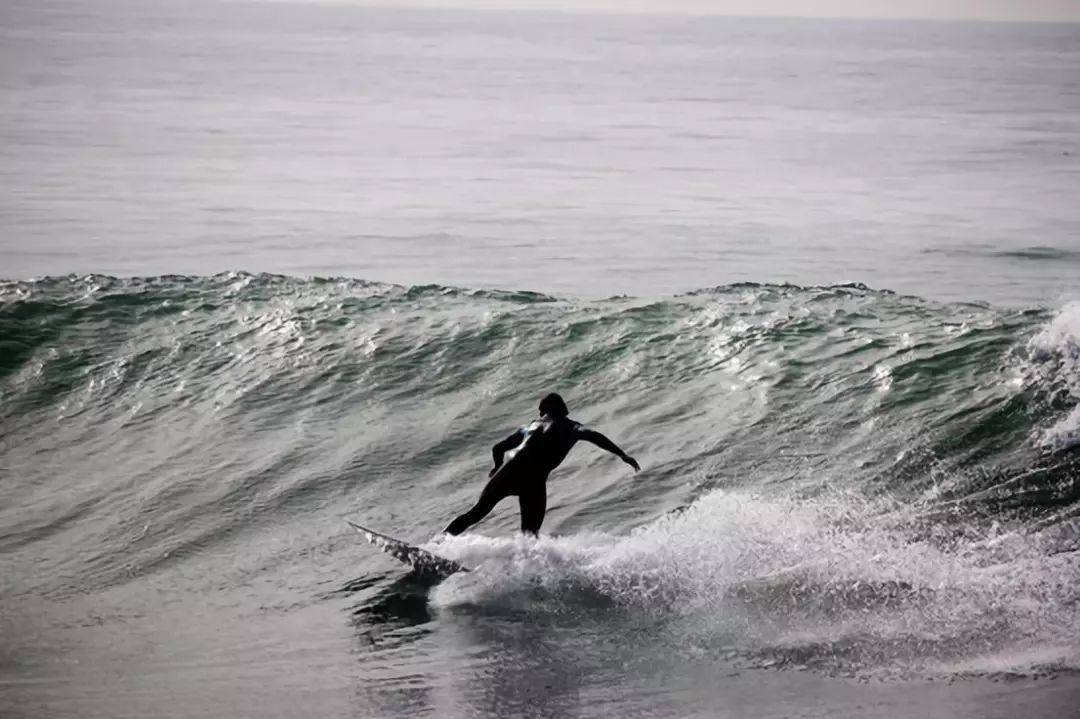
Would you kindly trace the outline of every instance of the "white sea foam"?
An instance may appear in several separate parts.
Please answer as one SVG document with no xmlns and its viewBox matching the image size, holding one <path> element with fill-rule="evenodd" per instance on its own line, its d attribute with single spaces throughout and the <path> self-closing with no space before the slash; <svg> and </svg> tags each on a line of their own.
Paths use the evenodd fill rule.
<svg viewBox="0 0 1080 719">
<path fill-rule="evenodd" d="M 1064 395 L 1066 400 L 1073 403 L 1072 411 L 1041 433 L 1039 443 L 1045 448 L 1052 451 L 1060 451 L 1080 445 L 1080 303 L 1070 303 L 1060 310 L 1056 316 L 1037 334 L 1027 344 L 1034 373 L 1047 390 L 1057 396 Z"/>
<path fill-rule="evenodd" d="M 1008 543 L 987 542 L 995 537 L 946 541 L 910 537 L 903 509 L 888 513 L 847 496 L 802 501 L 717 491 L 703 497 L 681 513 L 670 514 L 623 537 L 597 533 L 540 539 L 464 536 L 440 541 L 436 551 L 477 569 L 442 583 L 431 596 L 436 608 L 479 605 L 489 609 L 535 609 L 543 598 L 560 603 L 562 612 L 596 606 L 596 599 L 665 620 L 682 646 L 732 652 L 757 665 L 809 665 L 849 672 L 974 671 L 981 666 L 991 672 L 1008 657 L 1014 669 L 1024 669 L 1024 656 L 1057 666 L 1080 667 L 1078 622 L 1080 560 L 1070 554 L 1047 555 L 1034 542 L 1015 537 Z"/>
</svg>

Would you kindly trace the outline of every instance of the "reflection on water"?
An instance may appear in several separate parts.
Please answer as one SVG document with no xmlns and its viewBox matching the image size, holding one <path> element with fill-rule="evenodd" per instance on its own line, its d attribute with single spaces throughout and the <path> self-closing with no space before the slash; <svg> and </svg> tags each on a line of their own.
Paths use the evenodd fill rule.
<svg viewBox="0 0 1080 719">
<path fill-rule="evenodd" d="M 432 615 L 428 605 L 428 592 L 438 581 L 424 575 L 413 572 L 402 577 L 354 606 L 352 610 L 353 624 L 357 626 L 378 626 L 388 629 L 417 626 L 431 621 Z M 342 591 L 358 591 L 368 588 L 373 582 L 369 584 L 360 579 L 346 584 Z"/>
<path fill-rule="evenodd" d="M 619 677 L 643 650 L 633 631 L 618 632 L 620 613 L 608 604 L 587 602 L 571 607 L 537 586 L 524 589 L 504 602 L 464 604 L 436 609 L 428 602 L 435 583 L 410 573 L 378 589 L 350 607 L 349 623 L 356 629 L 357 651 L 365 679 L 358 687 L 358 699 L 377 708 L 380 715 L 402 716 L 428 712 L 462 716 L 497 716 L 576 717 L 586 713 L 589 686 L 603 694 L 605 686 L 617 685 Z M 345 586 L 356 591 L 368 591 L 374 584 L 360 579 Z"/>
</svg>

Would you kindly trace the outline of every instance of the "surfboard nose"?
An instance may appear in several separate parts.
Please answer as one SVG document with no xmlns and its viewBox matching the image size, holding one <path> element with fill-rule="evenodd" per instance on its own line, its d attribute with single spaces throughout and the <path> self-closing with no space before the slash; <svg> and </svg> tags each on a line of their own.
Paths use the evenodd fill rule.
<svg viewBox="0 0 1080 719">
<path fill-rule="evenodd" d="M 443 579 L 458 572 L 469 571 L 468 568 L 454 561 L 437 555 L 403 541 L 362 526 L 346 519 L 348 524 L 369 541 L 383 551 L 405 564 L 409 565 L 419 574 L 439 579 Z"/>
</svg>

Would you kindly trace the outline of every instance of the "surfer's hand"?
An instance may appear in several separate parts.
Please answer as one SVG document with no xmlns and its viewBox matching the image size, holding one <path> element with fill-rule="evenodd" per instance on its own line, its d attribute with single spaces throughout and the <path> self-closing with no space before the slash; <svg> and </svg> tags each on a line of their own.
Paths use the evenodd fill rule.
<svg viewBox="0 0 1080 719">
<path fill-rule="evenodd" d="M 636 472 L 640 471 L 640 467 L 638 463 L 634 458 L 627 455 L 623 455 L 622 459 L 625 463 L 631 466 Z"/>
<path fill-rule="evenodd" d="M 488 474 L 489 478 L 493 477 L 499 470 L 501 468 L 501 464 L 500 466 L 496 466 L 491 469 Z"/>
</svg>

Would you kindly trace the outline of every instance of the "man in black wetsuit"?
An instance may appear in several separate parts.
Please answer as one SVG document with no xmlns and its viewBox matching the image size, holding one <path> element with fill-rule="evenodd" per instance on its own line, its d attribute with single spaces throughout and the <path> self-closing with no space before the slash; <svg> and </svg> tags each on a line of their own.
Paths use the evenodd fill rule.
<svg viewBox="0 0 1080 719">
<path fill-rule="evenodd" d="M 568 417 L 568 408 L 560 395 L 552 393 L 543 398 L 539 406 L 540 418 L 495 445 L 493 451 L 495 467 L 489 473 L 490 479 L 475 505 L 448 525 L 445 532 L 456 536 L 482 519 L 503 499 L 512 495 L 518 496 L 521 515 L 521 528 L 523 533 L 538 535 L 546 509 L 546 478 L 562 462 L 578 440 L 584 440 L 616 455 L 636 471 L 640 469 L 637 462 L 601 433 L 587 429 Z M 512 450 L 509 460 L 503 463 L 504 456 Z"/>
</svg>

